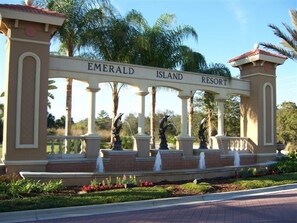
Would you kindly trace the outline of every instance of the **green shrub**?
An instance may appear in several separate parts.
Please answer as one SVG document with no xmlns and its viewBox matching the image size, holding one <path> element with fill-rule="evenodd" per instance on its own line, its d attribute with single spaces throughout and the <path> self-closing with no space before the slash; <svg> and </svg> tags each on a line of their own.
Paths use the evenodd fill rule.
<svg viewBox="0 0 297 223">
<path fill-rule="evenodd" d="M 36 181 L 28 179 L 16 179 L 9 182 L 0 182 L 0 196 L 8 197 L 13 198 L 17 198 L 22 197 L 26 195 L 32 194 L 49 193 L 60 191 L 62 188 L 62 180 L 59 180 L 51 181 L 44 183 L 39 182 L 41 181 Z"/>
<path fill-rule="evenodd" d="M 213 188 L 211 184 L 206 182 L 203 182 L 196 184 L 192 182 L 188 183 L 186 183 L 181 185 L 180 187 L 184 190 L 185 190 L 195 193 L 203 193 L 203 194 L 211 191 L 212 189 L 213 191 Z"/>
<path fill-rule="evenodd" d="M 290 151 L 288 155 L 283 157 L 279 162 L 274 165 L 275 171 L 278 173 L 287 172 L 285 173 L 297 172 L 297 151 L 292 151 L 291 153 Z"/>
<path fill-rule="evenodd" d="M 47 183 L 42 183 L 41 186 L 42 191 L 41 192 L 51 193 L 56 192 L 58 192 L 62 190 L 63 186 L 62 180 L 52 180 L 54 181 L 45 182 Z"/>
<path fill-rule="evenodd" d="M 134 142 L 133 137 L 129 136 L 124 136 L 121 138 L 122 142 L 122 148 L 125 149 L 133 149 L 133 144 Z"/>
</svg>

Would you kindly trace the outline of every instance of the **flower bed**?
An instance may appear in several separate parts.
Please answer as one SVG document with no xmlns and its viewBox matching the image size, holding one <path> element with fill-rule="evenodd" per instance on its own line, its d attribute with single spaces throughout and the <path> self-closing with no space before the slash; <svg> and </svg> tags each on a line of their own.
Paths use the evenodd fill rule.
<svg viewBox="0 0 297 223">
<path fill-rule="evenodd" d="M 149 181 L 137 181 L 136 177 L 131 175 L 128 177 L 124 174 L 123 177 L 117 177 L 114 183 L 111 178 L 111 177 L 104 179 L 106 180 L 99 181 L 96 179 L 92 180 L 90 184 L 88 185 L 82 185 L 80 193 L 87 193 L 91 192 L 108 190 L 115 189 L 129 188 L 138 186 L 141 187 L 150 187 L 154 186 L 154 183 Z"/>
</svg>

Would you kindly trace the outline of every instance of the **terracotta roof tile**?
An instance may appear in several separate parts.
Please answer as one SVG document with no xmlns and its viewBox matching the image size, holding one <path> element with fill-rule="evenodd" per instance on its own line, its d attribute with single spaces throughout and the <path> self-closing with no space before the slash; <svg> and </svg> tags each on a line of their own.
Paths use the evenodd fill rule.
<svg viewBox="0 0 297 223">
<path fill-rule="evenodd" d="M 252 50 L 247 52 L 239 56 L 233 58 L 228 61 L 229 63 L 232 62 L 242 59 L 252 56 L 260 54 L 269 56 L 276 57 L 283 59 L 287 59 L 287 57 L 281 55 L 275 54 L 265 51 L 261 49 L 254 49 Z"/>
<path fill-rule="evenodd" d="M 66 17 L 64 14 L 56 12 L 57 11 L 52 11 L 48 9 L 38 8 L 40 7 L 34 6 L 23 5 L 5 4 L 0 4 L 0 8 L 13 10 L 18 11 L 20 11 L 34 14 L 38 14 L 50 16 L 59 17 Z"/>
</svg>

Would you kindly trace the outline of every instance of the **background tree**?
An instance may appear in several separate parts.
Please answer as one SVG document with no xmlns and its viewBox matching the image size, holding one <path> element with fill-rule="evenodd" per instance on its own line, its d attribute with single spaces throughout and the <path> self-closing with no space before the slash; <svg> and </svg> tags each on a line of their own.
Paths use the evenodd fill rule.
<svg viewBox="0 0 297 223">
<path fill-rule="evenodd" d="M 39 0 L 41 1 L 36 1 L 36 5 L 50 9 L 64 14 L 67 16 L 65 21 L 55 34 L 55 38 L 56 38 L 61 42 L 60 48 L 60 52 L 64 51 L 67 56 L 72 57 L 77 53 L 79 49 L 82 45 L 82 39 L 84 34 L 87 30 L 85 28 L 90 21 L 89 10 L 96 8 L 100 8 L 101 5 L 109 3 L 107 0 L 99 0 L 95 1 L 91 0 L 61 0 L 57 1 L 53 0 Z M 66 106 L 66 124 L 65 135 L 71 135 L 72 113 L 72 83 L 74 81 L 70 78 L 67 79 Z"/>
<path fill-rule="evenodd" d="M 139 39 L 139 45 L 137 55 L 139 56 L 137 59 L 137 64 L 138 64 L 163 68 L 174 69 L 181 62 L 182 58 L 182 47 L 183 40 L 190 36 L 197 40 L 198 37 L 196 31 L 190 26 L 174 26 L 175 15 L 171 14 L 162 14 L 156 21 L 151 28 L 147 23 L 144 23 L 144 30 L 141 37 Z M 151 117 L 150 126 L 151 144 L 151 148 L 155 148 L 155 136 L 156 122 L 155 118 L 156 96 L 156 86 L 152 86 L 151 91 Z"/>
<path fill-rule="evenodd" d="M 102 130 L 109 130 L 111 125 L 111 119 L 106 111 L 102 110 L 98 113 L 98 115 L 95 121 L 96 126 L 100 132 L 101 129 Z"/>
<path fill-rule="evenodd" d="M 206 61 L 203 55 L 198 52 L 193 51 L 189 48 L 185 46 L 183 47 L 182 48 L 182 52 L 183 58 L 181 64 L 181 70 L 186 71 L 193 72 L 197 72 L 197 74 L 207 66 Z M 196 92 L 195 90 L 195 92 L 191 92 L 191 96 L 189 99 L 189 117 L 188 124 L 189 122 L 188 129 L 189 135 L 192 136 L 193 130 L 194 109 L 194 96 Z"/>
<path fill-rule="evenodd" d="M 58 88 L 54 85 L 55 83 L 55 81 L 53 80 L 48 80 L 48 98 L 47 105 L 49 109 L 51 108 L 51 104 L 50 99 L 53 100 L 54 100 L 54 95 L 49 91 L 54 90 Z"/>
<path fill-rule="evenodd" d="M 217 116 L 217 107 L 215 101 L 215 95 L 211 92 L 202 92 L 196 101 L 196 106 L 200 107 L 202 112 L 206 115 L 208 128 L 208 138 L 209 138 L 213 135 L 217 134 L 216 125 L 213 120 L 216 120 Z M 225 77 L 231 79 L 231 73 L 229 69 L 223 64 L 219 63 L 211 63 L 200 72 L 211 75 L 215 75 Z"/>
<path fill-rule="evenodd" d="M 84 40 L 87 45 L 91 47 L 93 57 L 97 59 L 103 59 L 108 61 L 112 61 L 130 63 L 136 63 L 135 56 L 135 45 L 140 35 L 141 31 L 141 27 L 144 20 L 141 14 L 134 10 L 128 12 L 126 16 L 121 16 L 114 8 L 110 8 L 112 12 L 108 18 L 103 21 L 100 17 L 96 16 L 97 15 L 94 11 L 93 22 L 89 24 L 88 32 L 87 32 Z M 114 83 L 109 83 L 112 91 L 112 104 L 113 102 L 112 111 L 112 119 L 113 121 L 118 112 L 120 90 L 126 85 L 118 82 L 112 82 Z M 113 137 L 111 137 L 111 142 L 112 144 Z"/>
<path fill-rule="evenodd" d="M 276 26 L 272 24 L 268 25 L 273 31 L 275 35 L 281 39 L 281 44 L 283 47 L 279 46 L 269 43 L 259 43 L 266 48 L 271 49 L 295 61 L 297 61 L 297 10 L 290 10 L 289 13 L 291 20 L 293 28 L 292 28 L 288 25 L 286 23 L 282 23 L 286 30 L 287 30 L 288 34 L 287 34 L 283 32 Z"/>
<path fill-rule="evenodd" d="M 236 137 L 240 136 L 240 97 L 238 96 L 229 96 L 225 103 L 224 121 L 224 127 L 225 135 L 227 136 Z"/>
<path fill-rule="evenodd" d="M 54 116 L 50 113 L 48 113 L 47 118 L 47 128 L 55 128 L 56 127 L 56 123 L 55 116 Z"/>
<path fill-rule="evenodd" d="M 128 136 L 132 137 L 133 135 L 137 134 L 138 128 L 138 119 L 134 114 L 130 113 L 131 114 L 128 114 L 125 118 L 123 122 L 123 125 L 122 134 Z"/>
<path fill-rule="evenodd" d="M 61 118 L 56 120 L 56 124 L 55 122 L 56 128 L 63 128 L 64 130 L 65 126 L 65 120 L 66 120 L 65 116 L 61 116 Z"/>
<path fill-rule="evenodd" d="M 297 145 L 297 107 L 295 103 L 291 102 L 284 102 L 278 107 L 277 112 L 277 140 L 285 144 L 292 143 L 296 145 Z"/>
</svg>

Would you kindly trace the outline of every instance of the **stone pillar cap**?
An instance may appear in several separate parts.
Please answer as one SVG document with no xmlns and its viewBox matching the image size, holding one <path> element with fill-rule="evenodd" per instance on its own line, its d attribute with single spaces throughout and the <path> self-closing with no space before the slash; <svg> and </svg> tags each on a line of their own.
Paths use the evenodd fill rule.
<svg viewBox="0 0 297 223">
<path fill-rule="evenodd" d="M 228 61 L 233 67 L 237 67 L 242 65 L 244 64 L 251 63 L 257 61 L 265 61 L 277 64 L 278 65 L 283 64 L 287 58 L 287 57 L 269 52 L 259 48 L 257 45 L 254 49 L 243 54 L 233 58 Z"/>
</svg>

